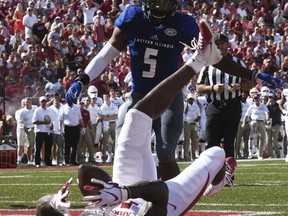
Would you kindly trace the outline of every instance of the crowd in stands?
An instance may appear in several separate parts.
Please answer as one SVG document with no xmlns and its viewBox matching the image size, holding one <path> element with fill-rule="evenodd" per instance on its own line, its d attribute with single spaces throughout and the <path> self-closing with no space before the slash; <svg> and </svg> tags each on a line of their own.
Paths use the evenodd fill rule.
<svg viewBox="0 0 288 216">
<path fill-rule="evenodd" d="M 19 109 L 21 100 L 27 97 L 32 98 L 33 105 L 39 105 L 38 98 L 44 96 L 49 100 L 53 101 L 55 93 L 60 95 L 61 103 L 65 103 L 64 96 L 75 77 L 83 72 L 90 61 L 110 38 L 114 29 L 114 23 L 120 13 L 128 7 L 141 6 L 142 2 L 138 0 L 51 0 L 32 0 L 28 1 L 12 0 L 0 0 L 0 93 L 5 113 L 15 117 L 15 111 Z M 227 35 L 231 45 L 229 53 L 243 59 L 249 69 L 258 71 L 287 79 L 288 61 L 288 3 L 276 0 L 247 0 L 241 1 L 229 0 L 225 1 L 195 0 L 181 0 L 179 4 L 179 12 L 189 14 L 197 19 L 206 19 L 215 32 L 221 32 Z M 129 48 L 114 59 L 98 78 L 89 83 L 96 87 L 100 98 L 106 93 L 116 92 L 118 97 L 124 98 L 125 94 L 130 91 L 132 83 L 130 65 Z M 187 60 L 191 54 L 189 50 L 185 50 L 180 64 Z M 277 99 L 281 99 L 282 89 L 271 89 L 275 94 Z M 192 94 L 195 89 L 192 84 L 190 88 Z M 262 85 L 255 86 L 260 90 Z"/>
</svg>

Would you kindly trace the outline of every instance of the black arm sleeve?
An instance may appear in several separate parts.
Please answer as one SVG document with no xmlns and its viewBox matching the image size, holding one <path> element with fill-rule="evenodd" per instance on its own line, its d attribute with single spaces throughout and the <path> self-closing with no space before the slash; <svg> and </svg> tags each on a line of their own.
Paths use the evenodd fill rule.
<svg viewBox="0 0 288 216">
<path fill-rule="evenodd" d="M 82 83 L 84 86 L 89 84 L 90 83 L 90 79 L 88 75 L 84 73 L 82 74 L 80 74 L 75 80 L 75 81 L 78 80 L 81 82 L 82 82 Z"/>
</svg>

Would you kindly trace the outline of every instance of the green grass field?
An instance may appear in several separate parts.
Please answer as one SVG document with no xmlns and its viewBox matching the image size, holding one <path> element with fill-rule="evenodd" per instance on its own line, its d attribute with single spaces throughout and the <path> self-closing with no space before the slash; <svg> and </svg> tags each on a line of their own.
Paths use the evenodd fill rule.
<svg viewBox="0 0 288 216">
<path fill-rule="evenodd" d="M 235 176 L 236 177 L 235 186 L 232 188 L 226 187 L 218 194 L 212 198 L 201 198 L 192 210 L 231 211 L 239 211 L 268 212 L 261 215 L 288 215 L 288 165 L 283 160 L 266 160 L 262 161 L 254 160 L 244 160 L 238 161 L 238 165 Z M 43 168 L 41 169 L 31 168 L 26 169 L 24 167 L 15 169 L 4 169 L 0 170 L 0 209 L 35 209 L 35 204 L 37 199 L 44 195 L 58 191 L 63 184 L 71 177 L 73 177 L 74 183 L 71 188 L 71 195 L 69 199 L 73 204 L 73 209 L 81 209 L 84 205 L 81 200 L 81 196 L 76 181 L 77 169 L 69 167 L 53 168 Z M 185 163 L 179 163 L 182 170 L 189 164 Z M 112 166 L 103 168 L 111 174 Z"/>
</svg>

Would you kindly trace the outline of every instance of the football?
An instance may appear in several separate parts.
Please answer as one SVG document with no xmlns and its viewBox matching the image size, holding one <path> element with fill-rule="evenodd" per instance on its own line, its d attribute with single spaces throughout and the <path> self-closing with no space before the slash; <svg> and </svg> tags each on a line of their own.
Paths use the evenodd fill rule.
<svg viewBox="0 0 288 216">
<path fill-rule="evenodd" d="M 91 165 L 81 165 L 78 171 L 78 180 L 77 178 L 79 188 L 81 192 L 84 196 L 93 195 L 94 195 L 97 193 L 97 189 L 103 189 L 103 186 L 98 184 L 94 183 L 91 182 L 91 179 L 94 178 L 101 180 L 105 182 L 108 182 L 112 180 L 108 173 L 107 173 L 99 167 Z"/>
</svg>

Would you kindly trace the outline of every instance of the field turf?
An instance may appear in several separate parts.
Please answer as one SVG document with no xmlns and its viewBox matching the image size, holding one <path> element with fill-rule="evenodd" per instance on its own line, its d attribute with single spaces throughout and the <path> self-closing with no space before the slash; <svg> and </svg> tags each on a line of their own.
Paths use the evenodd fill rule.
<svg viewBox="0 0 288 216">
<path fill-rule="evenodd" d="M 200 215 L 201 211 L 209 212 L 205 215 L 223 215 L 225 214 L 216 212 L 228 212 L 226 215 L 288 215 L 288 165 L 283 159 L 279 160 L 267 160 L 259 161 L 255 160 L 244 160 L 238 161 L 238 165 L 235 176 L 235 186 L 232 188 L 226 187 L 213 198 L 208 198 L 202 197 L 192 210 L 195 211 L 195 215 Z M 81 197 L 76 181 L 77 171 L 77 167 L 56 167 L 50 168 L 46 167 L 40 168 L 35 168 L 31 166 L 22 165 L 15 169 L 0 169 L 0 213 L 7 209 L 14 210 L 24 210 L 35 209 L 36 200 L 44 195 L 57 192 L 66 181 L 72 177 L 74 182 L 71 187 L 71 195 L 69 199 L 72 203 L 72 209 L 81 209 L 86 205 L 81 201 Z M 111 174 L 112 170 L 112 166 L 101 166 Z M 182 170 L 190 163 L 179 163 Z"/>
</svg>

